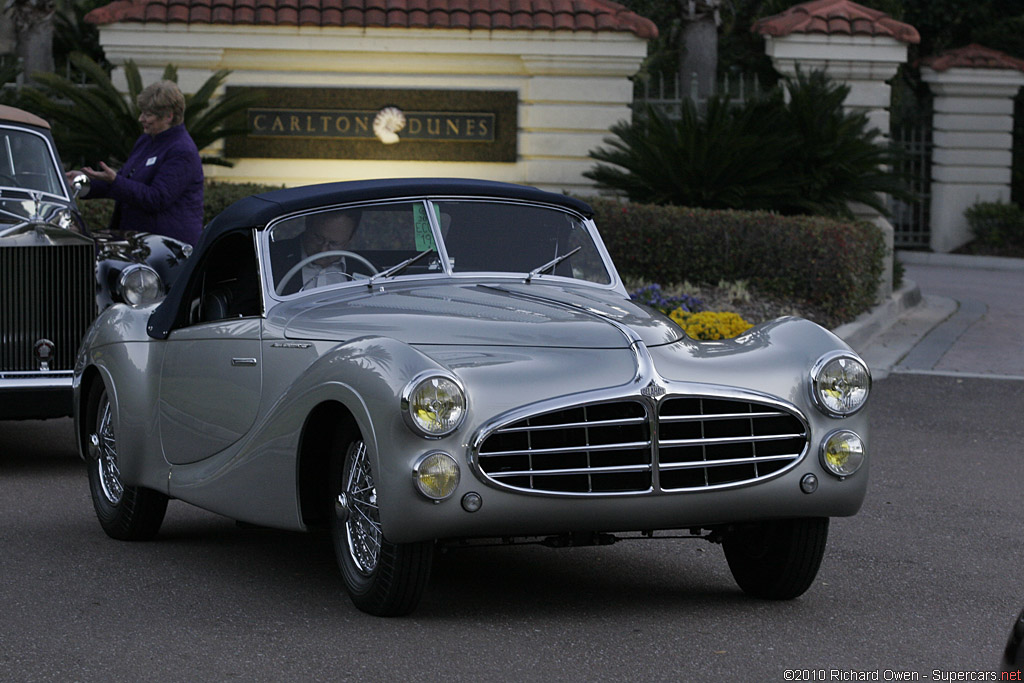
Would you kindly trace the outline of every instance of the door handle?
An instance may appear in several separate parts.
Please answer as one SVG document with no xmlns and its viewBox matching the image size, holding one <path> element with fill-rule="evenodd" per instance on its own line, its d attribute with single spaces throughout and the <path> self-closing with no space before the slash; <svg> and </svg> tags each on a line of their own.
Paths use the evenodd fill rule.
<svg viewBox="0 0 1024 683">
<path fill-rule="evenodd" d="M 257 358 L 237 358 L 232 358 L 231 362 L 232 366 L 257 366 Z"/>
</svg>

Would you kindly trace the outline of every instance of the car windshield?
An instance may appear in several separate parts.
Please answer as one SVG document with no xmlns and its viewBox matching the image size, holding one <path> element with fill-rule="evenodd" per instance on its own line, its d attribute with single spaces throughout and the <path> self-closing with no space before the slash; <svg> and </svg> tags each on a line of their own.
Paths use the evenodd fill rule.
<svg viewBox="0 0 1024 683">
<path fill-rule="evenodd" d="M 610 283 L 610 277 L 592 236 L 581 219 L 574 215 L 560 210 L 536 205 L 465 200 L 436 202 L 435 208 L 440 218 L 446 248 L 454 272 L 498 272 L 528 274 L 540 270 L 539 275 L 547 274 L 605 284 Z"/>
<path fill-rule="evenodd" d="M 269 229 L 270 265 L 275 292 L 281 296 L 326 286 L 392 276 L 443 273 L 443 267 L 435 239 L 440 236 L 454 273 L 510 273 L 543 277 L 551 275 L 608 284 L 611 280 L 600 253 L 584 222 L 577 216 L 555 208 L 509 202 L 470 200 L 417 201 L 321 211 L 280 221 Z"/>
<path fill-rule="evenodd" d="M 46 138 L 35 133 L 16 128 L 0 127 L 0 188 L 12 188 L 37 191 L 53 195 L 65 196 L 65 188 L 62 178 L 62 174 L 55 161 Z"/>
</svg>

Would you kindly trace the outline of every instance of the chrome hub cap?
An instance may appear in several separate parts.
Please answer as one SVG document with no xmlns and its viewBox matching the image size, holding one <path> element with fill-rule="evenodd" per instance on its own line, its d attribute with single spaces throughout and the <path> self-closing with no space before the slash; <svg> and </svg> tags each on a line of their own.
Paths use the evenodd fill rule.
<svg viewBox="0 0 1024 683">
<path fill-rule="evenodd" d="M 354 445 L 343 474 L 343 489 L 337 498 L 335 506 L 339 521 L 343 520 L 349 554 L 359 572 L 367 576 L 373 573 L 378 566 L 382 537 L 375 488 L 369 468 L 365 444 L 361 441 Z"/>
<path fill-rule="evenodd" d="M 111 505 L 118 505 L 121 501 L 124 491 L 120 478 L 117 462 L 116 444 L 113 430 L 110 404 L 105 395 L 98 417 L 96 433 L 90 435 L 90 454 L 96 454 L 100 485 L 104 496 Z"/>
</svg>

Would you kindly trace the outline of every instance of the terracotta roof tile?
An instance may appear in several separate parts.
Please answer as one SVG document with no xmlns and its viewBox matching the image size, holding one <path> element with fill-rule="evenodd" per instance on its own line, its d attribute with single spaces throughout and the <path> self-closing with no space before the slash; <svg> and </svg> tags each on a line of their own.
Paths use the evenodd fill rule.
<svg viewBox="0 0 1024 683">
<path fill-rule="evenodd" d="M 294 0 L 161 0 L 116 0 L 87 14 L 88 22 L 100 25 L 122 22 L 211 24 L 222 25 L 292 25 L 421 28 L 456 28 L 486 30 L 510 30 L 606 31 L 629 32 L 643 39 L 656 38 L 657 30 L 652 22 L 628 10 L 613 0 L 340 0 L 304 1 L 300 4 Z"/>
<path fill-rule="evenodd" d="M 945 51 L 938 54 L 921 59 L 918 63 L 923 66 L 927 66 L 936 71 L 944 71 L 954 67 L 969 68 L 1003 69 L 1024 71 L 1024 60 L 1018 59 L 999 51 L 976 44 L 972 44 L 961 48 Z"/>
<path fill-rule="evenodd" d="M 761 19 L 753 25 L 752 30 L 761 34 L 779 37 L 797 33 L 805 34 L 812 33 L 851 35 L 888 36 L 905 43 L 915 44 L 920 42 L 920 35 L 913 26 L 898 21 L 883 12 L 865 7 L 849 0 L 814 0 L 790 8 L 779 14 Z"/>
</svg>

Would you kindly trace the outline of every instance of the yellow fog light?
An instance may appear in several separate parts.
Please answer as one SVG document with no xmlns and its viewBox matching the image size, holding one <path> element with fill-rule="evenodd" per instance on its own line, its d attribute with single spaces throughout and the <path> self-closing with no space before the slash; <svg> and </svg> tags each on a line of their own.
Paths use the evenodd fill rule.
<svg viewBox="0 0 1024 683">
<path fill-rule="evenodd" d="M 466 412 L 466 400 L 464 390 L 454 378 L 434 375 L 425 377 L 420 376 L 409 383 L 402 395 L 401 404 L 404 419 L 412 430 L 426 437 L 439 437 L 447 435 L 457 429 L 461 424 Z"/>
<path fill-rule="evenodd" d="M 863 441 L 856 433 L 846 430 L 840 430 L 832 433 L 823 442 L 821 450 L 821 463 L 829 472 L 841 478 L 854 474 L 862 465 L 866 456 L 866 450 Z"/>
<path fill-rule="evenodd" d="M 439 451 L 426 454 L 416 463 L 413 471 L 415 484 L 420 493 L 429 498 L 436 501 L 444 500 L 453 494 L 457 487 L 460 479 L 460 471 L 458 465 L 452 456 Z"/>
</svg>

